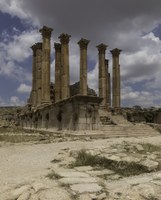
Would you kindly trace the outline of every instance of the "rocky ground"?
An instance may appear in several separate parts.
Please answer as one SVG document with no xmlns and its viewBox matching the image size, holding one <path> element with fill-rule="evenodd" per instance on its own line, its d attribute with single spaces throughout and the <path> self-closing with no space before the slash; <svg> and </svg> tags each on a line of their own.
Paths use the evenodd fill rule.
<svg viewBox="0 0 161 200">
<path fill-rule="evenodd" d="M 112 200 L 116 199 L 123 200 L 161 200 L 161 136 L 150 137 L 126 138 L 96 139 L 90 139 L 88 136 L 83 139 L 66 137 L 60 138 L 46 138 L 34 133 L 29 133 L 24 136 L 20 132 L 17 134 L 12 134 L 12 139 L 8 140 L 10 133 L 0 134 L 0 200 L 73 200 Z"/>
</svg>

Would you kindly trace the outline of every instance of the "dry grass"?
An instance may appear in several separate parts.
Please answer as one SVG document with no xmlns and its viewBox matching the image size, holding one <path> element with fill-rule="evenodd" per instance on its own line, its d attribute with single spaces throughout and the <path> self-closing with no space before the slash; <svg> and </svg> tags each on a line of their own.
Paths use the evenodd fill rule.
<svg viewBox="0 0 161 200">
<path fill-rule="evenodd" d="M 89 165 L 93 167 L 99 167 L 109 169 L 114 171 L 118 174 L 122 176 L 127 176 L 138 175 L 143 173 L 147 173 L 149 172 L 146 168 L 139 164 L 132 161 L 133 162 L 119 161 L 111 160 L 107 158 L 100 156 L 94 155 L 96 156 L 91 155 L 90 153 L 86 153 L 86 151 L 84 150 L 82 150 L 78 152 L 75 162 L 71 163 L 70 166 L 72 168 L 78 166 L 85 166 Z"/>
</svg>

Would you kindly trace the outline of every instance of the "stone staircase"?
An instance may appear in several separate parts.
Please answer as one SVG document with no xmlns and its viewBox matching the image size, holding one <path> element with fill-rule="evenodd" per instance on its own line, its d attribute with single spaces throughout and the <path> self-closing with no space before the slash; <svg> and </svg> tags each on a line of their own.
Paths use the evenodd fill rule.
<svg viewBox="0 0 161 200">
<path fill-rule="evenodd" d="M 110 117 L 106 116 L 100 116 L 100 121 L 102 124 L 103 125 L 116 125 L 112 120 Z"/>
<path fill-rule="evenodd" d="M 121 115 L 113 115 L 110 113 L 104 110 L 100 110 L 99 112 L 100 116 L 100 128 L 102 135 L 104 132 L 104 136 L 107 137 L 129 137 L 148 136 L 156 136 L 161 134 L 147 124 L 140 123 L 134 124 L 128 121 Z"/>
</svg>

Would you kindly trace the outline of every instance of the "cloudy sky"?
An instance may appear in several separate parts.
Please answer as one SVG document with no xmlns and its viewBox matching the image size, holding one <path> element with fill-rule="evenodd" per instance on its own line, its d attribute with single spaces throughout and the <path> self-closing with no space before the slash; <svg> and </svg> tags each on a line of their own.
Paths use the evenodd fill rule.
<svg viewBox="0 0 161 200">
<path fill-rule="evenodd" d="M 98 91 L 98 53 L 95 45 L 102 43 L 108 45 L 106 53 L 106 58 L 110 60 L 110 72 L 112 67 L 110 51 L 115 48 L 119 48 L 123 50 L 120 56 L 122 95 L 122 106 L 129 106 L 140 105 L 144 107 L 157 106 L 161 106 L 161 10 L 161 0 L 142 0 L 138 1 L 122 0 L 47 0 L 0 0 L 0 106 L 11 105 L 24 105 L 30 93 L 32 81 L 31 75 L 32 65 L 32 50 L 29 48 L 35 43 L 41 41 L 41 36 L 38 30 L 44 25 L 54 28 L 51 44 L 52 49 L 51 70 L 51 80 L 54 81 L 54 42 L 58 42 L 58 36 L 63 32 L 71 35 L 70 46 L 70 72 L 71 84 L 79 80 L 79 49 L 77 43 L 80 38 L 85 38 L 90 40 L 88 51 L 88 85 L 92 88 Z"/>
</svg>

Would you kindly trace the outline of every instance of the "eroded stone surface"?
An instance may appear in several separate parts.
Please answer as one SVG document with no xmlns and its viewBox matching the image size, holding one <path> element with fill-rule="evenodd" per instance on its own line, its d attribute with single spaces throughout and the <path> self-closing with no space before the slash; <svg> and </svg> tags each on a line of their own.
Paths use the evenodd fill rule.
<svg viewBox="0 0 161 200">
<path fill-rule="evenodd" d="M 67 178 L 63 178 L 59 179 L 59 182 L 63 184 L 71 184 L 86 183 L 95 183 L 98 181 L 94 178 L 92 178 L 88 177 L 90 178 L 86 178 L 82 177 L 84 178 L 80 177 L 71 177 L 69 178 L 68 176 Z"/>
<path fill-rule="evenodd" d="M 146 168 L 147 168 L 148 171 L 152 171 L 156 169 L 157 169 L 157 168 L 159 164 L 158 162 L 147 159 L 141 162 L 139 163 Z"/>
<path fill-rule="evenodd" d="M 72 171 L 74 172 L 58 172 L 58 174 L 59 176 L 69 178 L 69 177 L 73 177 L 77 178 L 76 177 L 78 178 L 81 177 L 79 178 L 84 177 L 82 178 L 87 178 L 90 176 L 88 174 L 81 172 L 76 172 Z"/>
<path fill-rule="evenodd" d="M 75 184 L 70 186 L 73 191 L 80 193 L 87 193 L 85 192 L 93 193 L 98 192 L 102 190 L 102 187 L 95 183 L 91 183 L 93 184 Z"/>
<path fill-rule="evenodd" d="M 93 169 L 91 166 L 82 166 L 78 167 L 75 167 L 76 170 L 81 172 L 85 172 L 90 171 Z"/>
</svg>

